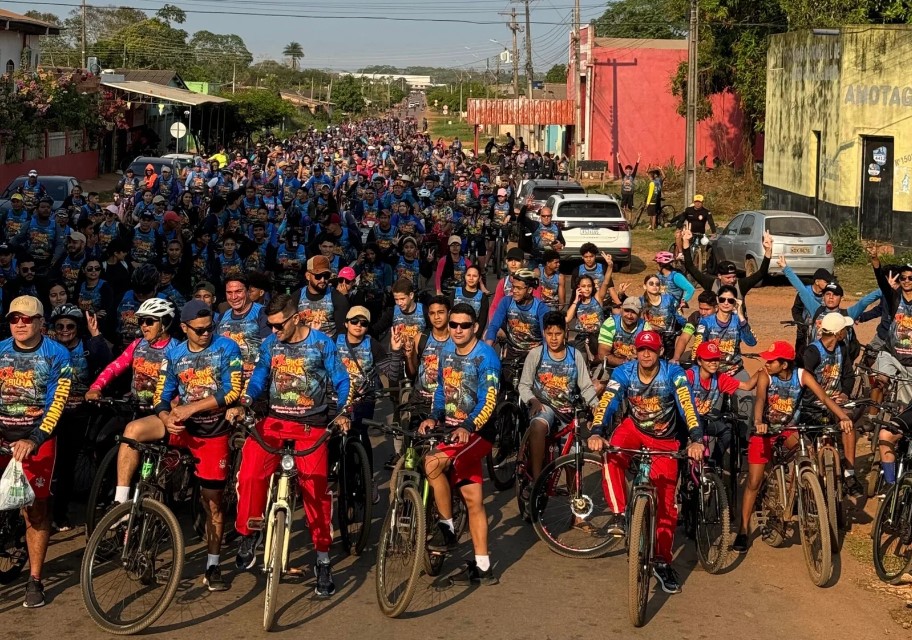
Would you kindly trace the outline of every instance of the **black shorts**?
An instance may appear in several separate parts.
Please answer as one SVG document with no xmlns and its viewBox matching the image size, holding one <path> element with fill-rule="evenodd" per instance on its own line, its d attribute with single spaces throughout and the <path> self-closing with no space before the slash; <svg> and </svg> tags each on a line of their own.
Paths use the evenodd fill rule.
<svg viewBox="0 0 912 640">
<path fill-rule="evenodd" d="M 634 205 L 634 195 L 633 191 L 628 193 L 621 193 L 621 207 L 628 209 L 633 209 Z"/>
</svg>

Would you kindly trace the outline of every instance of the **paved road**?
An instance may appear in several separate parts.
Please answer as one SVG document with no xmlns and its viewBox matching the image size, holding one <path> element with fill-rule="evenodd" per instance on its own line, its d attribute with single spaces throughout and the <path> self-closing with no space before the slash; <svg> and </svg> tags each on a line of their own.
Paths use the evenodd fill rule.
<svg viewBox="0 0 912 640">
<path fill-rule="evenodd" d="M 476 640 L 480 637 L 541 640 L 548 639 L 602 638 L 617 633 L 622 637 L 676 639 L 737 637 L 741 640 L 777 638 L 833 638 L 837 632 L 843 637 L 857 639 L 906 637 L 887 612 L 899 603 L 857 587 L 863 568 L 847 553 L 834 586 L 822 590 L 808 580 L 799 545 L 775 551 L 758 542 L 744 559 L 734 559 L 727 573 L 711 577 L 699 569 L 691 546 L 678 547 L 675 563 L 685 584 L 681 595 L 654 594 L 649 605 L 647 626 L 637 631 L 628 624 L 626 610 L 626 560 L 623 555 L 582 562 L 559 557 L 539 542 L 531 528 L 520 521 L 509 493 L 488 496 L 492 555 L 502 582 L 494 588 L 435 590 L 430 578 L 424 577 L 408 614 L 401 620 L 387 620 L 377 609 L 374 590 L 373 547 L 361 558 L 346 558 L 333 549 L 338 595 L 326 602 L 312 597 L 313 579 L 285 581 L 281 588 L 278 632 L 290 636 L 305 633 L 322 638 L 391 638 L 400 636 Z M 171 608 L 147 633 L 155 637 L 185 639 L 202 637 L 226 639 L 260 637 L 264 582 L 261 575 L 234 572 L 232 548 L 222 555 L 231 587 L 227 593 L 207 593 L 199 580 L 206 552 L 193 540 L 183 583 Z M 22 582 L 0 589 L 0 621 L 19 639 L 65 637 L 69 640 L 101 636 L 84 611 L 77 582 L 82 550 L 82 531 L 53 539 L 46 571 L 47 607 L 38 611 L 21 608 Z M 298 522 L 292 542 L 298 564 L 312 563 L 308 532 Z M 385 498 L 375 514 L 374 535 L 387 505 Z M 445 574 L 459 565 L 456 557 L 443 569 Z M 388 452 L 384 444 L 375 454 L 382 461 Z M 460 548 L 462 558 L 470 552 L 468 540 Z"/>
</svg>

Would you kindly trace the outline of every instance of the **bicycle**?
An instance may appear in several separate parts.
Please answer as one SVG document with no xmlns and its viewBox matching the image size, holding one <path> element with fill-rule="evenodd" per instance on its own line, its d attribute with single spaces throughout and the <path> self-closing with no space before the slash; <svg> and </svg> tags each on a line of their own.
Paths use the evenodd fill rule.
<svg viewBox="0 0 912 640">
<path fill-rule="evenodd" d="M 677 214 L 675 208 L 669 204 L 665 204 L 660 207 L 656 217 L 656 228 L 661 228 L 669 226 L 671 221 Z M 634 221 L 631 225 L 631 228 L 636 228 L 639 224 L 642 218 L 648 209 L 648 205 L 644 202 L 638 209 L 636 215 L 632 217 Z"/>
<path fill-rule="evenodd" d="M 590 410 L 588 406 L 580 402 L 579 396 L 573 398 L 574 404 L 574 418 L 554 433 L 546 434 L 544 454 L 541 467 L 542 471 L 555 460 L 559 457 L 568 455 L 576 442 L 570 435 L 577 430 L 577 425 L 586 426 Z M 531 522 L 532 518 L 528 508 L 534 481 L 531 475 L 531 466 L 529 461 L 531 429 L 527 429 L 521 440 L 516 460 L 515 479 L 515 490 L 519 514 L 526 522 Z"/>
<path fill-rule="evenodd" d="M 873 549 L 872 553 L 874 568 L 880 580 L 890 584 L 898 584 L 912 567 L 912 476 L 909 472 L 912 461 L 912 449 L 909 445 L 908 432 L 908 425 L 898 420 L 887 428 L 903 436 L 896 445 L 896 474 L 897 482 L 888 488 L 878 508 L 872 527 Z"/>
<path fill-rule="evenodd" d="M 636 628 L 644 625 L 650 584 L 655 563 L 654 550 L 656 538 L 656 489 L 650 479 L 653 458 L 658 456 L 681 460 L 687 456 L 686 451 L 668 451 L 650 450 L 645 447 L 631 449 L 609 446 L 605 451 L 602 459 L 607 465 L 607 455 L 620 453 L 634 455 L 632 463 L 637 470 L 629 492 L 625 517 L 627 523 L 625 540 L 628 553 L 628 614 L 631 622 Z"/>
<path fill-rule="evenodd" d="M 15 581 L 21 573 L 29 557 L 25 539 L 26 525 L 21 509 L 0 511 L 0 585 L 6 585 Z M 0 456 L 12 456 L 12 452 L 8 445 L 2 444 L 0 448 Z"/>
<path fill-rule="evenodd" d="M 376 579 L 375 584 L 378 604 L 383 614 L 392 618 L 401 616 L 407 609 L 417 588 L 417 580 L 422 567 L 429 576 L 438 576 L 448 552 L 428 549 L 429 536 L 428 523 L 436 523 L 439 516 L 424 469 L 424 458 L 437 444 L 446 440 L 449 431 L 436 429 L 423 434 L 396 424 L 387 426 L 379 422 L 365 420 L 364 423 L 381 431 L 403 439 L 403 455 L 393 472 L 390 482 L 391 503 L 383 522 L 377 550 Z M 454 488 L 451 493 L 454 533 L 458 542 L 467 527 L 468 517 L 467 509 L 459 491 Z"/>
<path fill-rule="evenodd" d="M 511 366 L 503 368 L 510 371 L 510 386 L 502 385 L 500 398 L 493 412 L 495 438 L 492 448 L 486 459 L 486 463 L 490 479 L 498 491 L 504 491 L 514 486 L 515 469 L 519 443 L 523 439 L 525 427 L 529 422 L 519 401 L 518 385 L 522 367 L 521 359 Z"/>
<path fill-rule="evenodd" d="M 337 522 L 343 546 L 348 554 L 358 556 L 363 552 L 367 544 L 372 516 L 372 499 L 373 485 L 367 453 L 361 442 L 349 432 L 344 432 L 341 437 L 339 445 L 340 453 L 336 468 L 336 476 L 338 480 L 337 501 Z"/>
<path fill-rule="evenodd" d="M 798 446 L 788 450 L 784 444 L 786 437 L 780 433 L 768 436 L 775 438 L 771 463 L 767 464 L 755 506 L 754 518 L 761 531 L 761 539 L 771 547 L 781 547 L 785 542 L 788 525 L 796 520 L 807 567 L 812 582 L 817 586 L 825 586 L 832 576 L 831 537 L 824 492 L 813 460 L 810 455 L 810 444 L 806 434 L 825 428 L 830 425 L 795 425 L 788 428 L 798 432 Z"/>
<path fill-rule="evenodd" d="M 494 245 L 492 259 L 495 278 L 498 280 L 503 276 L 505 271 L 504 267 L 505 263 L 504 261 L 506 241 L 505 236 L 505 226 L 493 226 L 492 229 L 494 233 Z"/>
<path fill-rule="evenodd" d="M 132 499 L 109 510 L 98 522 L 87 543 L 80 570 L 80 581 L 84 606 L 95 623 L 109 633 L 120 635 L 135 634 L 149 627 L 166 611 L 176 593 L 184 565 L 184 537 L 176 517 L 164 502 L 168 477 L 179 467 L 189 468 L 196 462 L 189 453 L 181 452 L 159 443 L 143 443 L 119 436 L 118 441 L 138 450 L 142 457 L 140 477 Z M 119 587 L 128 591 L 108 599 Z M 163 587 L 158 595 L 153 595 L 157 587 Z"/>
<path fill-rule="evenodd" d="M 695 541 L 698 560 L 707 573 L 714 574 L 720 572 L 726 559 L 731 537 L 731 513 L 727 493 L 720 472 L 710 456 L 710 447 L 714 438 L 707 436 L 703 440 L 706 446 L 703 459 L 699 461 L 691 460 L 684 471 L 680 487 L 680 499 L 687 535 Z"/>
</svg>

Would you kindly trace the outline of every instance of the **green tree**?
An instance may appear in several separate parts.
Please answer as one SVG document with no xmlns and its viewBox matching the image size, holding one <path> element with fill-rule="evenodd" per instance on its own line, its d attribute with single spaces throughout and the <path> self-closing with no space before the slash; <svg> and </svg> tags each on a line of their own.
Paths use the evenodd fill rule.
<svg viewBox="0 0 912 640">
<path fill-rule="evenodd" d="M 236 74 L 251 64 L 253 57 L 240 36 L 233 34 L 217 34 L 203 30 L 193 34 L 189 41 L 188 46 L 196 63 L 186 70 L 189 79 L 203 81 L 223 83 L 231 81 Z"/>
<path fill-rule="evenodd" d="M 157 11 L 155 16 L 168 23 L 183 24 L 186 20 L 186 13 L 180 8 L 174 5 L 169 4 L 165 4 L 162 8 Z"/>
<path fill-rule="evenodd" d="M 552 83 L 565 83 L 567 79 L 568 68 L 566 64 L 556 64 L 546 73 L 545 82 Z"/>
<path fill-rule="evenodd" d="M 284 120 L 294 118 L 296 114 L 294 107 L 279 96 L 277 92 L 266 89 L 247 89 L 231 95 L 229 91 L 226 95 L 232 101 L 228 108 L 232 111 L 234 118 L 234 131 L 249 135 L 281 125 Z"/>
<path fill-rule="evenodd" d="M 359 114 L 364 110 L 365 105 L 360 82 L 352 76 L 343 76 L 333 84 L 331 100 L 339 110 L 345 113 L 354 114 Z"/>
<path fill-rule="evenodd" d="M 132 24 L 95 43 L 91 49 L 108 66 L 153 69 L 175 69 L 180 73 L 192 65 L 192 52 L 187 45 L 187 31 L 174 28 L 159 18 L 150 18 L 138 23 Z"/>
<path fill-rule="evenodd" d="M 304 57 L 304 52 L 302 46 L 297 42 L 290 42 L 283 50 L 283 56 L 287 57 L 291 59 L 291 68 L 297 71 L 298 65 L 298 61 Z"/>
<path fill-rule="evenodd" d="M 649 39 L 680 39 L 686 36 L 686 23 L 683 13 L 668 13 L 669 0 L 616 0 L 609 3 L 608 8 L 595 22 L 596 37 L 604 37 Z"/>
</svg>

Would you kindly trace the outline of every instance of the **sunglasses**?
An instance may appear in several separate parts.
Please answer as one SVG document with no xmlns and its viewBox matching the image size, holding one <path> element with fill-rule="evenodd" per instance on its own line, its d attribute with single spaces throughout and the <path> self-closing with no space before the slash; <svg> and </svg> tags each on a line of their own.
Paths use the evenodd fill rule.
<svg viewBox="0 0 912 640">
<path fill-rule="evenodd" d="M 340 278 L 339 281 L 340 284 L 351 285 L 354 283 L 354 280 L 344 279 L 346 278 Z"/>
<path fill-rule="evenodd" d="M 156 318 L 148 317 L 142 317 L 137 319 L 137 323 L 142 326 L 152 326 L 160 321 Z"/>
<path fill-rule="evenodd" d="M 899 281 L 905 282 L 912 281 L 912 276 L 904 276 L 899 278 Z"/>
<path fill-rule="evenodd" d="M 333 275 L 329 272 L 321 272 L 323 273 L 318 273 L 312 274 L 313 278 L 316 280 L 327 280 Z"/>
<path fill-rule="evenodd" d="M 215 325 L 211 324 L 204 327 L 198 328 L 192 326 L 188 324 L 187 328 L 192 330 L 197 336 L 213 333 L 215 329 Z"/>
<path fill-rule="evenodd" d="M 59 323 L 55 325 L 57 331 L 74 331 L 76 328 L 76 324 L 70 323 Z"/>
<path fill-rule="evenodd" d="M 362 327 L 369 327 L 370 323 L 367 319 L 363 318 L 353 318 L 348 320 L 349 324 Z"/>
<path fill-rule="evenodd" d="M 288 321 L 294 318 L 294 313 L 280 322 L 269 322 L 265 323 L 270 326 L 268 327 L 277 331 L 281 331 L 288 323 Z"/>
<path fill-rule="evenodd" d="M 728 297 L 719 297 L 719 303 L 722 303 L 735 304 L 736 300 L 736 298 Z"/>
<path fill-rule="evenodd" d="M 458 329 L 467 330 L 473 327 L 474 322 L 459 322 L 449 321 L 449 328 L 454 329 Z"/>
<path fill-rule="evenodd" d="M 34 273 L 35 269 L 34 268 L 24 267 L 20 267 L 21 272 L 24 273 Z"/>
<path fill-rule="evenodd" d="M 86 272 L 97 272 L 101 270 L 101 268 L 99 267 L 92 266 L 88 266 L 84 268 Z"/>
<path fill-rule="evenodd" d="M 16 314 L 11 314 L 8 318 L 10 325 L 15 325 L 21 323 L 26 325 L 30 325 L 37 319 L 42 316 L 29 316 L 22 314 Z"/>
</svg>

